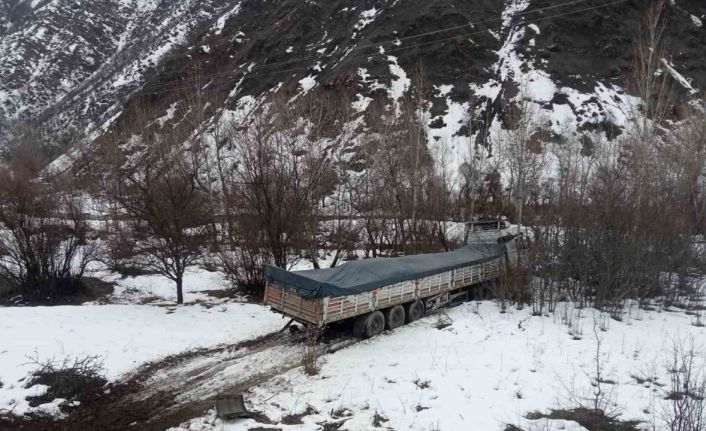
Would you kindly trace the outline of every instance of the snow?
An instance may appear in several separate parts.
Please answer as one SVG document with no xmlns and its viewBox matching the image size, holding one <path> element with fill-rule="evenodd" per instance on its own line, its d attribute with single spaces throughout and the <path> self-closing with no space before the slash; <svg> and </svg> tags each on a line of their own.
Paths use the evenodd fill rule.
<svg viewBox="0 0 706 431">
<path fill-rule="evenodd" d="M 357 70 L 358 77 L 359 75 L 361 79 L 361 82 L 365 84 L 370 92 L 372 92 L 380 89 L 387 90 L 387 87 L 376 79 L 371 79 L 371 76 L 367 69 L 362 67 Z"/>
<path fill-rule="evenodd" d="M 304 93 L 305 93 L 314 88 L 317 84 L 314 75 L 309 75 L 299 80 L 299 83 Z"/>
<path fill-rule="evenodd" d="M 407 76 L 403 68 L 399 65 L 395 56 L 388 56 L 389 66 L 389 70 L 393 77 L 391 81 L 390 87 L 388 90 L 389 94 L 393 101 L 397 101 L 402 97 L 409 87 L 411 83 L 410 79 Z"/>
<path fill-rule="evenodd" d="M 692 14 L 690 17 L 695 26 L 699 27 L 700 29 L 703 25 L 701 19 L 696 16 Z"/>
<path fill-rule="evenodd" d="M 112 302 L 125 304 L 146 302 L 155 303 L 176 303 L 176 290 L 175 283 L 164 276 L 156 274 L 122 278 L 118 275 L 99 271 L 92 274 L 106 281 L 116 283 L 113 293 L 110 298 Z M 208 295 L 207 291 L 225 289 L 230 285 L 221 272 L 211 272 L 191 266 L 184 274 L 184 303 L 193 303 L 207 301 L 215 302 L 215 298 Z"/>
<path fill-rule="evenodd" d="M 372 98 L 365 96 L 360 95 L 362 94 L 357 94 L 356 96 L 356 100 L 353 101 L 351 105 L 352 105 L 353 110 L 358 113 L 363 112 L 366 110 L 369 105 L 373 100 Z"/>
<path fill-rule="evenodd" d="M 317 424 L 340 421 L 348 431 L 373 429 L 373 418 L 377 413 L 388 419 L 382 425 L 389 428 L 414 430 L 447 429 L 500 430 L 510 423 L 529 430 L 584 430 L 572 421 L 525 419 L 528 412 L 575 407 L 571 399 L 592 397 L 597 339 L 601 342 L 600 362 L 604 379 L 615 380 L 614 386 L 604 382 L 610 407 L 622 413 L 621 420 L 637 419 L 663 430 L 662 415 L 669 402 L 663 399 L 669 386 L 667 366 L 673 342 L 677 337 L 696 340 L 699 365 L 704 361 L 704 328 L 693 326 L 691 317 L 681 312 L 642 311 L 632 305 L 627 308 L 622 321 L 616 321 L 593 309 L 579 309 L 568 303 L 560 303 L 555 314 L 532 316 L 532 310 L 511 308 L 503 315 L 495 302 L 466 303 L 447 311 L 447 315 L 431 316 L 321 358 L 320 375 L 306 376 L 301 369 L 294 369 L 250 390 L 245 396 L 251 410 L 260 411 L 283 429 L 313 429 Z M 184 425 L 180 429 L 219 430 L 232 431 L 248 429 L 260 425 L 251 419 L 223 423 L 210 413 Z M 303 425 L 289 427 L 279 424 L 285 415 L 303 413 L 309 406 L 316 412 L 303 417 Z M 333 412 L 349 410 L 342 419 L 332 418 Z M 659 385 L 637 380 L 656 376 Z M 451 324 L 441 329 L 435 328 L 441 319 Z"/>
<path fill-rule="evenodd" d="M 166 122 L 172 120 L 179 104 L 179 102 L 172 102 L 168 108 L 163 116 L 156 119 L 155 122 L 156 122 L 161 126 L 159 127 L 163 127 Z"/>
<path fill-rule="evenodd" d="M 106 378 L 112 381 L 123 378 L 143 363 L 199 347 L 209 347 L 224 343 L 235 343 L 279 330 L 284 325 L 281 316 L 258 304 L 236 302 L 242 299 L 218 298 L 209 295 L 208 291 L 226 289 L 229 285 L 223 273 L 209 271 L 196 267 L 189 267 L 184 278 L 184 305 L 176 306 L 176 290 L 174 282 L 160 275 L 143 275 L 125 278 L 110 272 L 100 264 L 93 264 L 88 274 L 114 284 L 114 292 L 105 299 L 109 304 L 86 303 L 80 306 L 0 307 L 0 382 L 4 383 L 0 390 L 0 409 L 12 409 L 17 415 L 31 410 L 25 398 L 29 395 L 41 394 L 46 388 L 38 387 L 24 388 L 23 378 L 36 367 L 29 358 L 61 360 L 67 357 L 97 355 L 104 363 Z M 57 414 L 60 401 L 36 408 L 51 414 Z"/>
<path fill-rule="evenodd" d="M 559 91 L 568 97 L 569 102 L 580 114 L 582 118 L 576 122 L 576 127 L 595 117 L 601 116 L 619 126 L 623 126 L 627 124 L 630 116 L 631 109 L 638 104 L 639 99 L 635 97 L 627 95 L 623 89 L 616 85 L 597 82 L 592 93 L 583 93 L 568 87 L 564 87 Z"/>
<path fill-rule="evenodd" d="M 458 172 L 461 163 L 463 163 L 468 152 L 468 145 L 469 141 L 468 137 L 456 135 L 460 128 L 467 122 L 468 118 L 469 102 L 460 103 L 455 102 L 451 99 L 450 94 L 453 88 L 453 85 L 438 85 L 437 92 L 440 97 L 444 97 L 447 108 L 446 113 L 440 117 L 446 126 L 439 129 L 433 129 L 429 127 L 429 124 L 439 117 L 429 118 L 426 129 L 429 137 L 428 144 L 430 151 L 433 155 L 444 155 L 447 151 L 454 156 L 447 162 L 451 162 L 451 167 L 452 172 Z"/>
<path fill-rule="evenodd" d="M 435 87 L 439 95 L 443 97 L 449 95 L 449 94 L 453 89 L 453 85 L 446 84 L 442 84 Z"/>
<path fill-rule="evenodd" d="M 543 102 L 547 102 L 552 100 L 556 91 L 556 86 L 546 72 L 542 71 L 532 71 L 525 77 L 529 95 L 534 101 Z"/>
<path fill-rule="evenodd" d="M 53 359 L 60 360 L 67 356 L 99 355 L 104 362 L 106 377 L 111 380 L 117 379 L 143 363 L 194 348 L 211 346 L 223 343 L 234 343 L 269 333 L 280 328 L 283 324 L 280 316 L 259 305 L 240 303 L 230 303 L 212 307 L 196 306 L 162 307 L 147 305 L 98 305 L 35 307 L 9 307 L 0 309 L 0 380 L 4 385 L 0 390 L 0 409 L 14 409 L 15 414 L 21 414 L 30 408 L 24 397 L 41 392 L 42 388 L 23 389 L 22 379 L 34 368 L 27 357 L 36 355 L 40 360 Z"/>
<path fill-rule="evenodd" d="M 672 65 L 665 59 L 661 59 L 662 64 L 665 66 L 669 74 L 683 87 L 692 95 L 696 94 L 698 92 L 686 78 L 675 69 L 673 65 Z"/>
<path fill-rule="evenodd" d="M 214 26 L 213 29 L 215 35 L 220 35 L 222 32 L 224 27 L 227 20 L 236 15 L 240 12 L 241 4 L 239 3 L 231 9 L 231 10 L 224 14 L 219 17 Z"/>
<path fill-rule="evenodd" d="M 356 30 L 356 33 L 364 28 L 374 21 L 377 16 L 381 11 L 374 7 L 373 8 L 362 11 L 360 15 L 358 23 L 355 24 L 353 28 Z"/>
</svg>

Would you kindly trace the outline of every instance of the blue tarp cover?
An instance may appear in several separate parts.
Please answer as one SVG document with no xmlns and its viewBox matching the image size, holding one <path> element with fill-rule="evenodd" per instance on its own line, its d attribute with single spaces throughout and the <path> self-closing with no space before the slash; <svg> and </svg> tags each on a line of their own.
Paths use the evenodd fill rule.
<svg viewBox="0 0 706 431">
<path fill-rule="evenodd" d="M 379 258 L 350 261 L 334 268 L 290 272 L 274 266 L 267 266 L 266 275 L 267 279 L 283 287 L 297 289 L 301 296 L 310 297 L 342 296 L 356 294 L 400 282 L 424 277 L 467 266 L 492 260 L 505 254 L 505 244 L 486 243 L 466 246 L 451 252 L 413 255 L 393 258 Z"/>
</svg>

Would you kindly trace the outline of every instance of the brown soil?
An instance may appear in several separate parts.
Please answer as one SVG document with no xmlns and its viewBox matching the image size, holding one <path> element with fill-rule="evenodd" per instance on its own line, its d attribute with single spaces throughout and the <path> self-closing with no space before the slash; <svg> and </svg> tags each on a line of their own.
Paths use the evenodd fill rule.
<svg viewBox="0 0 706 431">
<path fill-rule="evenodd" d="M 621 421 L 616 418 L 606 415 L 603 411 L 583 408 L 577 408 L 568 410 L 563 409 L 557 410 L 553 410 L 549 413 L 544 413 L 536 412 L 528 415 L 528 419 L 557 419 L 573 421 L 590 431 L 638 431 L 638 427 L 639 422 L 633 421 Z M 506 428 L 506 430 L 512 430 L 512 428 Z"/>
</svg>

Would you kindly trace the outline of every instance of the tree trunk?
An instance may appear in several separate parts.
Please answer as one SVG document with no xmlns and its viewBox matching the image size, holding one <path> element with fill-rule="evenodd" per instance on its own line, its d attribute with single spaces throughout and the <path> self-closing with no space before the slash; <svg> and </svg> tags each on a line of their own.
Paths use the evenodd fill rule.
<svg viewBox="0 0 706 431">
<path fill-rule="evenodd" d="M 180 275 L 175 279 L 177 291 L 177 303 L 179 304 L 183 304 L 183 277 L 184 276 Z"/>
</svg>

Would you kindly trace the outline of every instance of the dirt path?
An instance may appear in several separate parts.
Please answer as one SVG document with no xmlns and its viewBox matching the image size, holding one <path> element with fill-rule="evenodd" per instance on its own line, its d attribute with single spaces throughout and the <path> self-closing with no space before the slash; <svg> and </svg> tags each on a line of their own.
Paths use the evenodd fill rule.
<svg viewBox="0 0 706 431">
<path fill-rule="evenodd" d="M 302 336 L 295 334 L 270 334 L 259 338 L 233 345 L 202 349 L 168 357 L 160 361 L 144 365 L 126 381 L 109 385 L 105 393 L 97 395 L 74 410 L 64 419 L 55 421 L 50 418 L 35 417 L 30 420 L 14 421 L 0 418 L 0 429 L 40 431 L 58 430 L 63 431 L 122 431 L 128 429 L 144 431 L 161 431 L 180 424 L 187 420 L 201 415 L 213 406 L 216 395 L 227 393 L 241 393 L 286 371 L 300 366 L 304 347 Z M 321 354 L 329 353 L 356 342 L 351 337 L 342 337 L 316 346 Z"/>
</svg>

